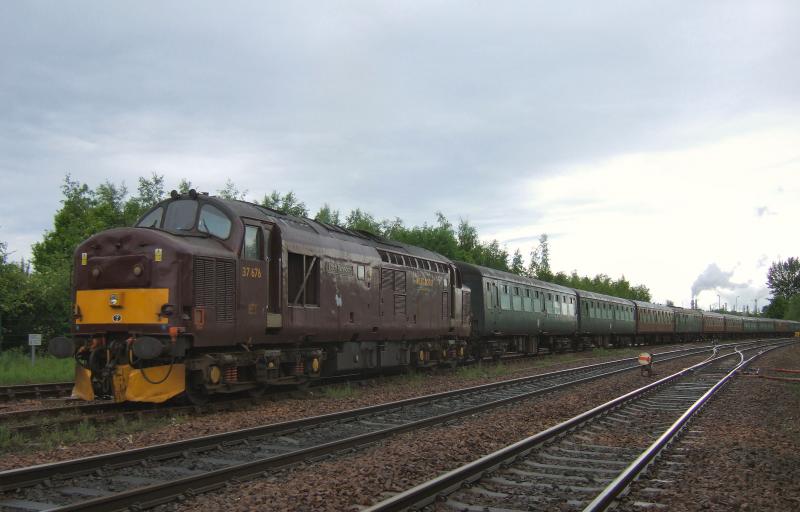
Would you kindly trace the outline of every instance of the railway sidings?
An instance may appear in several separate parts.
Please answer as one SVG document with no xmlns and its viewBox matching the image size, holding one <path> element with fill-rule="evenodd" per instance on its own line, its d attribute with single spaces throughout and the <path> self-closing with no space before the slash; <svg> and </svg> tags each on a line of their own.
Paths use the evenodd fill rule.
<svg viewBox="0 0 800 512">
<path fill-rule="evenodd" d="M 697 414 L 705 403 L 741 370 L 763 353 L 781 346 L 777 344 L 768 348 L 746 348 L 739 352 L 710 359 L 617 398 L 525 439 L 394 496 L 370 508 L 367 512 L 387 512 L 430 508 L 453 510 L 520 510 L 543 509 L 598 511 L 606 509 L 668 444 L 675 440 L 692 417 Z M 646 487 L 640 491 L 657 498 L 661 490 L 657 487 Z M 660 505 L 652 500 L 635 502 L 642 507 Z M 663 484 L 670 480 L 657 480 Z"/>
</svg>

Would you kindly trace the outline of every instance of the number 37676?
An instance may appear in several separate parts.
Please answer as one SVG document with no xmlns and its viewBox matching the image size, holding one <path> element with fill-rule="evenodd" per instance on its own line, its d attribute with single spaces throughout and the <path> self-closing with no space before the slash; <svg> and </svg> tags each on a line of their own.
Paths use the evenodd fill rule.
<svg viewBox="0 0 800 512">
<path fill-rule="evenodd" d="M 257 279 L 262 277 L 262 271 L 260 268 L 256 267 L 243 266 L 241 272 L 241 276 L 244 278 L 252 278 Z"/>
</svg>

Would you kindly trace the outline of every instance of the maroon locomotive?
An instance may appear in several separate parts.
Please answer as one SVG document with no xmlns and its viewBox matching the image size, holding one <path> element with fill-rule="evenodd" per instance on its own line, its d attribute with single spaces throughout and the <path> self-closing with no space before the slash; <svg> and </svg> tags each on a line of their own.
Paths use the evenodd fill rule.
<svg viewBox="0 0 800 512">
<path fill-rule="evenodd" d="M 75 395 L 85 399 L 104 396 L 120 401 L 162 402 L 184 392 L 198 401 L 211 394 L 263 389 L 267 386 L 302 383 L 319 376 L 396 367 L 454 363 L 464 358 L 469 326 L 469 289 L 463 285 L 459 271 L 448 259 L 427 250 L 382 239 L 371 234 L 286 215 L 258 205 L 190 192 L 182 196 L 176 192 L 145 214 L 135 227 L 106 230 L 86 240 L 76 250 L 74 269 L 74 318 L 72 336 L 50 340 L 50 351 L 63 357 L 77 357 Z"/>
</svg>

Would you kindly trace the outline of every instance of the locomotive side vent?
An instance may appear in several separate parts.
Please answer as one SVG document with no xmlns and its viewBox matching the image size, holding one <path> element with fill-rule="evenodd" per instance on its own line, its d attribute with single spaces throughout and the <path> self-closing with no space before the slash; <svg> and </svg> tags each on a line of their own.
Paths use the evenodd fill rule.
<svg viewBox="0 0 800 512">
<path fill-rule="evenodd" d="M 406 295 L 394 295 L 394 301 L 395 315 L 402 316 L 406 315 Z"/>
<path fill-rule="evenodd" d="M 235 293 L 234 272 L 234 261 L 229 259 L 218 259 L 207 257 L 195 257 L 193 267 L 194 306 L 199 307 L 214 307 L 216 311 L 216 322 L 232 323 L 234 319 L 234 297 Z"/>
<path fill-rule="evenodd" d="M 213 258 L 203 257 L 195 257 L 193 267 L 193 276 L 194 298 L 195 306 L 206 307 L 213 304 L 214 292 L 214 262 Z"/>
<path fill-rule="evenodd" d="M 393 286 L 393 276 L 394 270 L 386 268 L 381 268 L 381 290 L 391 290 Z"/>
<path fill-rule="evenodd" d="M 406 294 L 406 271 L 394 270 L 394 287 L 395 293 L 400 294 Z"/>
<path fill-rule="evenodd" d="M 234 321 L 234 261 L 227 259 L 216 259 L 216 303 L 217 321 L 229 323 Z"/>
</svg>

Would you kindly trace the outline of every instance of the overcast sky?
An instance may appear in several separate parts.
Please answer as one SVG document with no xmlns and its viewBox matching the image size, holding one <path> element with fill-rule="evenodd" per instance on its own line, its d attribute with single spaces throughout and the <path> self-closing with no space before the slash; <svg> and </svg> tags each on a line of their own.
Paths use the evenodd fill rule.
<svg viewBox="0 0 800 512">
<path fill-rule="evenodd" d="M 314 211 L 325 202 L 344 211 L 360 206 L 380 218 L 399 217 L 409 224 L 432 222 L 438 209 L 455 222 L 461 216 L 478 227 L 481 235 L 528 254 L 540 233 L 550 235 L 553 270 L 604 273 L 649 286 L 656 301 L 688 305 L 694 288 L 704 308 L 718 300 L 732 306 L 766 302 L 765 273 L 772 260 L 800 255 L 800 2 L 700 2 L 402 1 L 392 2 L 35 2 L 5 2 L 0 9 L 0 236 L 17 258 L 30 256 L 30 245 L 51 227 L 65 173 L 93 187 L 108 179 L 135 190 L 137 177 L 157 172 L 173 187 L 183 177 L 213 194 L 229 177 L 254 200 L 273 190 L 294 191 Z"/>
</svg>

